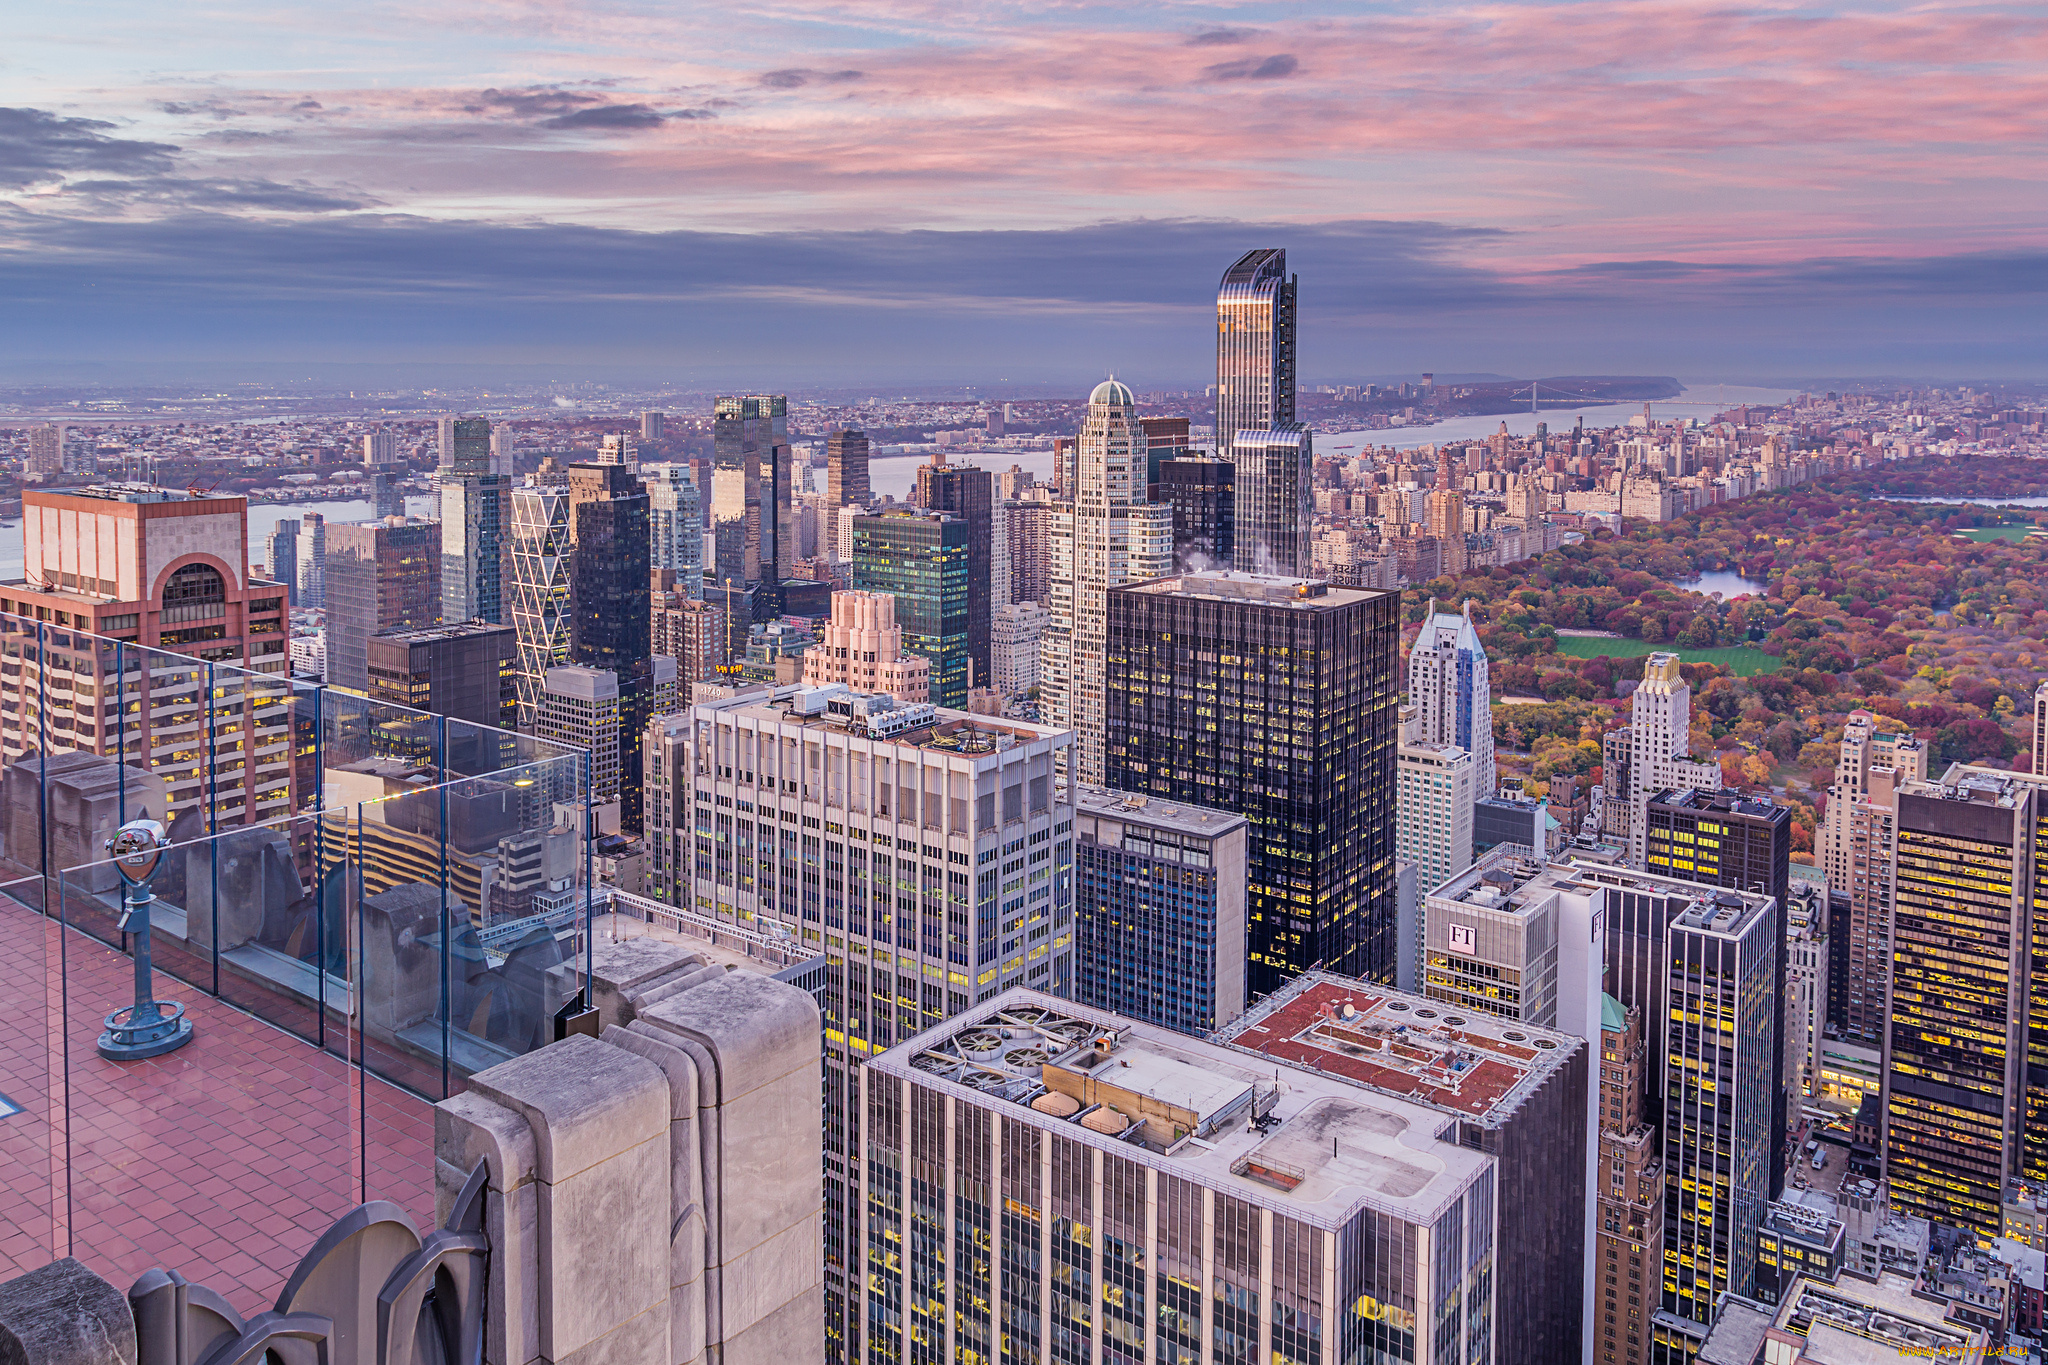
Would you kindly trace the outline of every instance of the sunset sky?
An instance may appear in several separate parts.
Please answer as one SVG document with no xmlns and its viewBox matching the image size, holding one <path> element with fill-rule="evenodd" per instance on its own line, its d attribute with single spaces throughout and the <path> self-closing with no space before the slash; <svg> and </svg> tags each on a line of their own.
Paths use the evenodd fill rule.
<svg viewBox="0 0 2048 1365">
<path fill-rule="evenodd" d="M 2048 11 L 2033 5 L 1792 6 L 1579 0 L 1548 4 L 815 4 L 784 0 L 731 8 L 614 1 L 164 5 L 86 1 L 15 9 L 0 60 L 1 375 L 19 377 L 89 362 L 166 376 L 305 364 L 620 367 L 708 382 L 1061 381 L 1116 368 L 1144 384 L 1202 383 L 1215 277 L 1245 246 L 1284 245 L 1303 288 L 1303 379 L 1316 382 L 1407 372 L 2038 376 L 2048 355 Z"/>
</svg>

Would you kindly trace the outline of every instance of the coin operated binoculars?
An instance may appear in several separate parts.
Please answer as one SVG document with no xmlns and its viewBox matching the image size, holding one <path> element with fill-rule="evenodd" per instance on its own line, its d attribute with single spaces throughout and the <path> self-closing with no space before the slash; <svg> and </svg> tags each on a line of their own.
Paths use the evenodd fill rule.
<svg viewBox="0 0 2048 1365">
<path fill-rule="evenodd" d="M 133 951 L 135 1004 L 107 1015 L 96 1047 L 101 1055 L 116 1061 L 139 1060 L 169 1053 L 192 1040 L 194 1030 L 181 1003 L 155 1001 L 152 997 L 150 907 L 155 898 L 148 885 L 169 842 L 164 826 L 154 820 L 138 819 L 124 824 L 106 846 L 124 885 L 123 908 L 116 927 L 133 936 Z"/>
</svg>

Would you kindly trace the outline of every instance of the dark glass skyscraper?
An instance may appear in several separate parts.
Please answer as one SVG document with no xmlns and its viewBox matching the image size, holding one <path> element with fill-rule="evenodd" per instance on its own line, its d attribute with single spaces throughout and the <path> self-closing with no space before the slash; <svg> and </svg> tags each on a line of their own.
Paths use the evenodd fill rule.
<svg viewBox="0 0 2048 1365">
<path fill-rule="evenodd" d="M 967 523 L 969 608 L 968 634 L 973 687 L 991 687 L 991 624 L 994 607 L 992 597 L 994 479 L 990 473 L 973 466 L 956 467 L 941 465 L 921 465 L 917 472 L 916 499 L 918 506 L 955 515 Z"/>
<path fill-rule="evenodd" d="M 2008 772 L 1957 767 L 1937 782 L 1908 782 L 1900 794 L 1887 1036 L 1883 1057 L 1884 1171 L 1895 1209 L 1967 1230 L 1982 1240 L 2001 1235 L 2003 1193 L 2023 1164 L 2029 963 L 2027 950 L 2039 790 Z"/>
<path fill-rule="evenodd" d="M 1175 568 L 1181 571 L 1231 567 L 1234 549 L 1235 467 L 1227 461 L 1211 459 L 1172 459 L 1160 463 L 1158 490 L 1153 500 L 1166 502 L 1173 510 Z"/>
<path fill-rule="evenodd" d="M 491 473 L 491 428 L 487 419 L 449 416 L 439 419 L 440 468 L 460 473 Z"/>
<path fill-rule="evenodd" d="M 1394 872 L 1399 594 L 1332 587 L 1324 583 L 1238 574 L 1192 573 L 1110 589 L 1105 677 L 1107 784 L 1122 791 L 1180 798 L 1248 817 L 1248 994 L 1255 1000 L 1312 966 L 1383 981 L 1394 978 L 1398 932 Z"/>
<path fill-rule="evenodd" d="M 620 716 L 620 820 L 623 829 L 636 833 L 641 829 L 642 807 L 640 736 L 652 714 L 650 527 L 649 497 L 635 474 L 624 465 L 578 464 L 569 468 L 569 523 L 575 548 L 570 578 L 571 625 L 570 658 L 575 665 L 608 670 L 617 676 Z"/>
<path fill-rule="evenodd" d="M 1648 872 L 1773 897 L 1778 951 L 1773 986 L 1774 998 L 1783 999 L 1786 955 L 1782 948 L 1790 880 L 1791 824 L 1789 808 L 1749 798 L 1739 791 L 1669 790 L 1652 796 L 1645 809 Z M 1782 1194 L 1787 1156 L 1788 1101 L 1785 1078 L 1782 1016 L 1774 1016 L 1772 1080 L 1774 1135 L 1769 1171 L 1771 1199 Z"/>
<path fill-rule="evenodd" d="M 712 485 L 712 524 L 715 535 L 715 562 L 707 575 L 715 584 L 742 587 L 758 583 L 778 588 L 794 563 L 793 459 L 787 433 L 787 400 L 781 394 L 718 398 L 715 403 L 713 429 L 715 467 Z M 758 603 L 772 616 L 776 610 L 773 603 Z"/>
<path fill-rule="evenodd" d="M 1220 457 L 1243 465 L 1237 479 L 1237 563 L 1251 571 L 1284 573 L 1306 572 L 1309 516 L 1298 511 L 1309 499 L 1308 478 L 1300 477 L 1300 487 L 1265 487 L 1271 474 L 1284 474 L 1294 483 L 1292 462 L 1274 460 L 1269 438 L 1256 458 L 1242 460 L 1236 450 L 1240 433 L 1259 432 L 1269 437 L 1295 429 L 1296 359 L 1296 279 L 1287 274 L 1285 250 L 1268 248 L 1249 251 L 1224 273 L 1218 292 L 1215 450 Z M 1292 533 L 1303 551 L 1297 560 L 1294 544 L 1274 544 L 1270 538 L 1277 532 Z M 1307 436 L 1301 431 L 1301 455 L 1307 452 Z"/>
<path fill-rule="evenodd" d="M 485 419 L 446 417 L 440 421 L 441 462 L 437 477 L 441 496 L 441 620 L 454 622 L 476 619 L 510 623 L 511 475 L 492 473 L 490 425 Z"/>
<path fill-rule="evenodd" d="M 903 630 L 903 648 L 930 661 L 930 702 L 940 706 L 964 708 L 967 699 L 969 648 L 969 529 L 966 520 L 938 512 L 895 510 L 855 518 L 852 588 L 895 595 L 895 624 Z"/>
<path fill-rule="evenodd" d="M 850 505 L 865 506 L 871 499 L 869 479 L 869 443 L 865 433 L 857 429 L 842 429 L 831 432 L 827 437 L 828 501 L 833 509 Z"/>
</svg>

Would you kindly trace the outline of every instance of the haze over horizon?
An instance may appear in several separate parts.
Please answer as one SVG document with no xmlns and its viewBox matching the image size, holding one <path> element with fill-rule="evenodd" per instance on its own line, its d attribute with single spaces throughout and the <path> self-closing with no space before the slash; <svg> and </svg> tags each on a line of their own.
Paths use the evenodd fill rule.
<svg viewBox="0 0 2048 1365">
<path fill-rule="evenodd" d="M 11 108 L 0 110 L 0 283 L 12 305 L 0 377 L 219 378 L 238 369 L 383 365 L 664 369 L 685 384 L 1068 382 L 1109 370 L 1168 381 L 1205 372 L 1217 273 L 1248 245 L 1283 245 L 1302 282 L 1302 381 L 1424 369 L 1746 378 L 1860 374 L 2038 376 L 2048 355 L 2038 315 L 2048 283 L 2048 193 L 2036 171 L 2048 123 L 2048 15 L 2021 5 L 1550 4 L 1283 8 L 1258 4 L 870 6 L 859 17 L 799 0 L 717 17 L 640 3 L 349 4 L 285 14 L 236 0 L 193 14 L 97 0 L 19 24 L 5 62 Z"/>
</svg>

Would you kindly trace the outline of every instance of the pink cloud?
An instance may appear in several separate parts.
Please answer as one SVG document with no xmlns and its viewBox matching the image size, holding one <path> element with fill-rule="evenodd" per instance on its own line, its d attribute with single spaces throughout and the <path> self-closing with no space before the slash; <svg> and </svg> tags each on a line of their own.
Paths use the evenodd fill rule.
<svg viewBox="0 0 2048 1365">
<path fill-rule="evenodd" d="M 1937 6 L 1831 16 L 1761 4 L 1587 0 L 1555 5 L 1472 4 L 1423 12 L 1291 19 L 1250 29 L 1224 27 L 1201 5 L 1168 10 L 1172 30 L 1101 19 L 1098 9 L 1041 12 L 903 1 L 863 7 L 861 23 L 893 40 L 794 50 L 766 38 L 845 26 L 843 5 L 779 0 L 718 33 L 634 6 L 501 3 L 437 12 L 424 24 L 547 32 L 529 71 L 462 85 L 297 89 L 250 80 L 219 91 L 244 125 L 298 128 L 290 143 L 215 140 L 205 154 L 256 173 L 331 176 L 421 211 L 492 211 L 667 226 L 685 222 L 858 224 L 1059 222 L 1149 214 L 1427 217 L 1515 226 L 1498 259 L 1536 270 L 1628 253 L 1678 252 L 1733 261 L 1830 251 L 1888 251 L 1917 242 L 1995 245 L 2039 240 L 2045 202 L 2036 168 L 2048 131 L 2048 17 L 2035 10 Z M 169 87 L 134 92 L 140 101 L 179 102 Z M 310 92 L 319 111 L 293 109 Z"/>
</svg>

